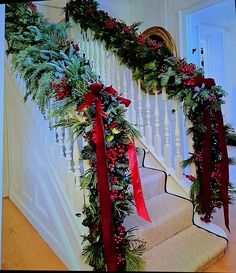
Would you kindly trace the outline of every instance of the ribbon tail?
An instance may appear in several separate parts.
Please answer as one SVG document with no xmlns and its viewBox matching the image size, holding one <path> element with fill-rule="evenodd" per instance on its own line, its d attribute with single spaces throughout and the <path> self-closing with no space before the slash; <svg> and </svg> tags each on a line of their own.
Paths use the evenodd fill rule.
<svg viewBox="0 0 236 273">
<path fill-rule="evenodd" d="M 212 210 L 210 205 L 211 203 L 211 189 L 210 185 L 212 168 L 211 169 L 212 163 L 211 140 L 212 136 L 211 119 L 211 115 L 207 109 L 205 109 L 203 115 L 203 122 L 207 129 L 204 135 L 203 140 L 203 153 L 202 168 L 203 166 L 202 175 L 202 180 L 203 182 L 201 186 L 201 192 L 202 204 L 203 212 L 208 214 L 209 217 L 211 214 L 211 210 Z"/>
<path fill-rule="evenodd" d="M 104 256 L 108 271 L 118 271 L 117 264 L 117 256 L 114 238 L 113 233 L 112 205 L 110 198 L 110 193 L 108 175 L 108 171 L 106 154 L 106 150 L 104 138 L 104 125 L 102 119 L 102 113 L 101 100 L 99 97 L 96 102 L 96 122 L 95 126 L 96 140 L 96 146 L 97 172 L 98 186 L 100 202 L 100 207 L 102 227 L 102 232 L 104 248 Z"/>
<path fill-rule="evenodd" d="M 117 96 L 117 97 L 121 102 L 122 103 L 127 107 L 131 104 L 131 100 L 124 98 L 120 96 Z"/>
<path fill-rule="evenodd" d="M 227 148 L 225 132 L 224 126 L 222 113 L 220 109 L 219 111 L 216 112 L 216 116 L 218 124 L 218 137 L 220 149 L 222 154 L 221 167 L 221 192 L 223 203 L 224 214 L 225 224 L 226 228 L 230 231 L 229 226 L 229 210 L 228 206 L 229 202 L 228 193 L 229 173 L 229 164 Z"/>
<path fill-rule="evenodd" d="M 133 139 L 130 145 L 129 143 L 128 150 L 128 154 L 130 165 L 131 174 L 133 186 L 135 203 L 138 215 L 144 219 L 145 220 L 151 223 L 152 222 L 147 209 L 146 206 L 143 194 L 141 183 L 137 158 L 136 149 L 134 142 L 134 140 Z"/>
</svg>

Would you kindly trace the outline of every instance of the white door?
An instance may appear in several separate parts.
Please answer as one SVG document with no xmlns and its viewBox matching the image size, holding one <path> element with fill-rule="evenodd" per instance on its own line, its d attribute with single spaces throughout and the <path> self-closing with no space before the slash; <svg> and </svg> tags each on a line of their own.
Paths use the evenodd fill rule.
<svg viewBox="0 0 236 273">
<path fill-rule="evenodd" d="M 205 77 L 214 78 L 217 85 L 219 85 L 227 92 L 227 96 L 225 98 L 225 104 L 222 105 L 225 123 L 230 123 L 236 130 L 236 121 L 235 117 L 236 113 L 235 103 L 236 95 L 236 80 L 235 75 L 236 65 L 236 54 L 235 50 L 236 40 L 236 17 L 235 8 L 236 2 L 233 0 L 224 0 L 205 7 L 199 6 L 199 8 L 185 13 L 186 17 L 185 19 L 187 24 L 186 33 L 187 50 L 186 51 L 188 61 L 196 64 L 199 66 L 204 68 L 205 73 Z"/>
</svg>

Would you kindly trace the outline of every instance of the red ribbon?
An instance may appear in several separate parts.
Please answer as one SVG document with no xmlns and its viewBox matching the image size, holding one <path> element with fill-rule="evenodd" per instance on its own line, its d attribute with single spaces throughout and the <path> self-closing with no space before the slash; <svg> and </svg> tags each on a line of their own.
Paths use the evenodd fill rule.
<svg viewBox="0 0 236 273">
<path fill-rule="evenodd" d="M 102 230 L 104 249 L 104 255 L 108 271 L 117 271 L 117 256 L 114 238 L 113 233 L 112 208 L 112 204 L 110 198 L 110 194 L 108 174 L 108 170 L 106 156 L 106 149 L 104 139 L 104 127 L 102 119 L 102 113 L 101 98 L 97 98 L 96 103 L 96 121 L 95 125 L 96 141 L 96 160 L 97 158 L 96 167 L 97 171 L 98 187 L 100 198 L 100 210 L 101 214 Z"/>
<path fill-rule="evenodd" d="M 213 167 L 211 146 L 212 136 L 211 118 L 211 114 L 208 109 L 205 109 L 203 113 L 203 118 L 204 126 L 206 127 L 206 131 L 203 137 L 203 141 L 202 143 L 203 147 L 202 174 L 202 179 L 203 183 L 201 186 L 201 193 L 202 207 L 203 213 L 207 213 L 209 217 L 211 214 L 211 206 L 210 208 L 211 200 L 211 186 L 210 188 L 211 175 Z M 219 146 L 222 156 L 220 167 L 220 175 L 221 173 L 220 182 L 220 188 L 221 196 L 223 203 L 224 214 L 225 224 L 226 227 L 229 231 L 229 211 L 228 207 L 229 201 L 228 194 L 229 172 L 229 165 L 226 140 L 224 125 L 221 109 L 215 113 L 217 124 Z"/>
<path fill-rule="evenodd" d="M 217 127 L 218 133 L 218 139 L 220 148 L 222 155 L 220 171 L 221 175 L 221 194 L 223 202 L 224 215 L 225 221 L 225 225 L 229 231 L 229 210 L 228 206 L 229 202 L 228 192 L 229 178 L 229 162 L 228 158 L 227 147 L 225 131 L 223 120 L 223 118 L 221 110 L 220 110 L 216 112 L 216 117 L 218 125 Z"/>
<path fill-rule="evenodd" d="M 103 89 L 104 85 L 100 83 L 94 83 L 89 86 L 89 90 L 92 92 L 87 93 L 85 97 L 85 103 L 77 110 L 81 111 L 85 111 L 83 110 L 90 106 L 91 106 L 94 101 L 99 93 L 103 91 L 111 95 L 116 95 L 117 98 L 127 107 L 130 105 L 131 101 L 120 96 L 119 96 L 117 92 L 112 86 L 104 88 Z"/>
<path fill-rule="evenodd" d="M 183 82 L 184 85 L 189 86 L 197 86 L 201 88 L 203 83 L 204 85 L 205 83 L 205 87 L 209 89 L 213 86 L 215 86 L 215 82 L 214 79 L 210 78 L 196 77 L 194 78 L 193 78 L 189 80 Z"/>
<path fill-rule="evenodd" d="M 202 180 L 201 191 L 202 209 L 203 213 L 205 213 L 210 216 L 211 214 L 211 206 L 210 208 L 211 200 L 211 187 L 210 187 L 212 168 L 212 154 L 211 147 L 212 137 L 211 118 L 211 114 L 210 114 L 208 109 L 204 109 L 203 116 L 203 121 L 205 128 L 206 126 L 206 131 L 203 137 L 202 145 L 203 149 L 202 164 Z"/>
<path fill-rule="evenodd" d="M 128 147 L 128 154 L 130 165 L 131 174 L 133 186 L 134 194 L 134 198 L 138 215 L 147 221 L 151 223 L 151 220 L 147 210 L 143 194 L 142 189 L 139 171 L 136 149 L 133 138 L 130 145 L 129 143 Z"/>
<path fill-rule="evenodd" d="M 98 184 L 98 188 L 100 199 L 100 210 L 101 214 L 102 230 L 104 249 L 104 255 L 108 271 L 117 271 L 117 256 L 113 233 L 112 204 L 110 197 L 110 192 L 108 175 L 108 171 L 104 132 L 104 126 L 102 118 L 102 102 L 100 93 L 105 92 L 109 94 L 114 95 L 127 107 L 130 105 L 131 101 L 118 95 L 116 90 L 111 87 L 104 88 L 103 84 L 99 83 L 94 83 L 89 86 L 90 92 L 85 95 L 85 103 L 77 110 L 82 111 L 96 102 L 96 119 L 95 123 L 96 143 L 96 157 L 97 161 L 96 165 Z M 143 196 L 142 191 L 137 160 L 136 150 L 133 140 L 128 148 L 129 158 L 134 191 L 134 196 L 138 214 L 146 220 L 151 222 L 149 215 L 148 215 Z"/>
</svg>

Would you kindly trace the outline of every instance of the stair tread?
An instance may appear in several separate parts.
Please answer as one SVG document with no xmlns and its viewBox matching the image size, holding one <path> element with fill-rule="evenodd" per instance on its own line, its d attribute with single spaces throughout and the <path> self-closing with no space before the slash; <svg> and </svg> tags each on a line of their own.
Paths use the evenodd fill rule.
<svg viewBox="0 0 236 273">
<path fill-rule="evenodd" d="M 151 198 L 156 195 L 163 193 L 165 189 L 165 174 L 161 171 L 150 168 L 142 167 L 140 168 L 139 168 L 143 191 L 145 199 L 147 199 Z"/>
<path fill-rule="evenodd" d="M 193 272 L 200 271 L 204 269 L 217 259 L 221 255 L 222 255 L 227 245 L 227 241 L 225 239 L 207 231 L 192 224 L 191 226 L 171 237 L 147 251 L 142 255 L 146 263 L 145 267 L 145 271 L 158 271 L 181 272 Z"/>
<path fill-rule="evenodd" d="M 192 225 L 192 203 L 189 201 L 175 196 L 167 193 L 163 193 L 147 200 L 146 201 L 147 208 L 152 221 L 152 223 L 147 222 L 138 216 L 135 209 L 135 213 L 126 218 L 124 223 L 127 229 L 135 226 L 139 228 L 135 232 L 136 236 L 144 240 L 147 244 L 147 249 L 151 248 L 155 245 L 172 236 L 182 230 Z"/>
</svg>

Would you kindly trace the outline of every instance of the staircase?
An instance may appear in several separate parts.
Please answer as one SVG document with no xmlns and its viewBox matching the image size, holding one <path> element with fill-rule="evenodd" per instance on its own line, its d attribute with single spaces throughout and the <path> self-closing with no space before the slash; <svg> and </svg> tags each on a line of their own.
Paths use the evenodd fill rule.
<svg viewBox="0 0 236 273">
<path fill-rule="evenodd" d="M 11 74 L 6 59 L 5 64 L 6 85 L 7 89 L 6 102 L 10 157 L 10 196 L 13 201 L 27 217 L 45 240 L 69 268 L 75 270 L 90 270 L 91 268 L 84 264 L 80 256 L 81 250 L 81 235 L 86 231 L 81 224 L 81 220 L 74 215 L 80 210 L 85 198 L 79 187 L 80 170 L 86 169 L 86 162 L 75 160 L 78 147 L 78 142 L 73 143 L 66 141 L 68 133 L 64 129 L 49 132 L 48 121 L 42 119 L 41 112 L 30 102 L 25 105 L 22 101 L 24 85 L 19 78 L 16 82 L 15 75 Z M 193 221 L 193 205 L 187 198 L 168 192 L 168 188 L 174 190 L 165 171 L 147 167 L 144 163 L 152 164 L 153 158 L 150 152 L 146 153 L 144 148 L 139 153 L 139 166 L 145 200 L 152 220 L 151 224 L 140 219 L 135 213 L 127 218 L 125 222 L 126 227 L 138 227 L 136 236 L 146 241 L 146 251 L 143 257 L 146 262 L 145 271 L 160 271 L 187 272 L 201 271 L 222 256 L 227 245 L 226 239 L 195 225 Z M 27 135 L 24 129 L 17 125 L 21 118 L 26 121 L 27 127 Z M 18 134 L 18 141 L 13 137 Z M 77 167 L 84 163 L 83 168 Z M 42 157 L 38 155 L 39 149 Z M 177 190 L 181 188 L 176 185 Z"/>
<path fill-rule="evenodd" d="M 78 25 L 72 34 L 72 39 L 80 41 L 81 50 L 92 63 L 96 74 L 101 76 L 101 80 L 108 86 L 112 84 L 118 91 L 122 89 L 124 97 L 130 98 L 133 102 L 127 113 L 127 117 L 139 130 L 143 136 L 136 144 L 143 148 L 143 152 L 139 155 L 141 179 L 146 203 L 152 220 L 151 224 L 140 219 L 135 213 L 126 219 L 125 224 L 127 228 L 137 226 L 136 236 L 146 241 L 146 251 L 143 256 L 146 263 L 145 271 L 160 271 L 185 272 L 202 271 L 222 256 L 227 245 L 224 233 L 212 225 L 198 222 L 197 217 L 193 212 L 193 204 L 188 200 L 190 184 L 184 177 L 179 163 L 191 149 L 191 140 L 185 134 L 186 130 L 181 103 L 168 101 L 165 89 L 157 91 L 152 97 L 147 93 L 142 91 L 141 82 L 134 82 L 130 71 L 126 68 L 121 66 L 116 58 L 110 53 L 106 51 L 104 45 L 93 40 L 91 31 L 83 33 Z M 9 140 L 10 183 L 10 197 L 27 217 L 42 236 L 68 267 L 73 270 L 91 270 L 83 261 L 80 255 L 82 249 L 81 244 L 81 235 L 87 231 L 81 224 L 81 218 L 75 217 L 76 213 L 81 211 L 81 207 L 86 200 L 86 195 L 80 189 L 80 177 L 87 168 L 86 163 L 79 159 L 79 150 L 83 144 L 83 140 L 76 141 L 68 140 L 70 133 L 69 128 L 59 128 L 50 132 L 47 127 L 56 121 L 52 119 L 43 120 L 38 109 L 29 102 L 25 105 L 22 100 L 25 87 L 20 79 L 16 80 L 10 69 L 6 59 L 5 66 L 7 94 L 6 99 L 7 119 Z M 147 163 L 152 167 L 146 167 L 143 162 Z M 26 128 L 21 128 L 20 124 L 25 124 Z"/>
<path fill-rule="evenodd" d="M 195 225 L 193 221 L 193 207 L 191 202 L 185 198 L 172 194 L 168 193 L 166 189 L 166 176 L 165 172 L 155 169 L 145 167 L 143 163 L 140 167 L 140 172 L 144 194 L 149 213 L 152 220 L 152 224 L 143 221 L 136 213 L 126 218 L 125 224 L 127 228 L 137 226 L 136 236 L 146 242 L 146 251 L 143 256 L 146 263 L 145 271 L 190 272 L 196 272 L 204 270 L 222 256 L 227 245 L 227 240 L 224 238 L 208 231 Z"/>
</svg>

